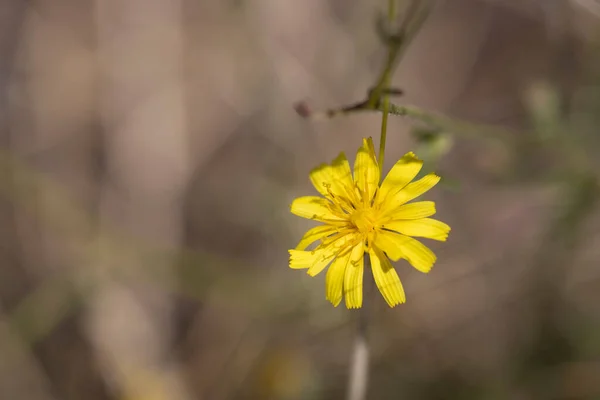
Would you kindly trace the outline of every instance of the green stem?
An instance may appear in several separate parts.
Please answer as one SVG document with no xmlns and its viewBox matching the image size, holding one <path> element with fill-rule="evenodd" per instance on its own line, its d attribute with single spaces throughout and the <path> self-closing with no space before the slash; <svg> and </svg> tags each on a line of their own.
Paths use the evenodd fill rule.
<svg viewBox="0 0 600 400">
<path fill-rule="evenodd" d="M 380 176 L 383 177 L 383 169 L 385 154 L 385 150 L 387 135 L 387 126 L 388 116 L 389 100 L 388 95 L 385 95 L 383 99 L 383 111 L 381 129 L 380 137 L 379 160 L 378 160 L 380 171 Z"/>
<path fill-rule="evenodd" d="M 388 19 L 392 22 L 396 14 L 395 8 L 396 4 L 395 0 L 388 0 Z"/>
<path fill-rule="evenodd" d="M 383 102 L 383 110 L 380 139 L 379 160 L 380 176 L 383 177 L 383 168 L 385 156 L 385 151 L 387 135 L 387 127 L 389 104 L 389 94 L 385 93 L 382 98 Z M 384 75 L 383 85 L 382 89 L 385 90 L 389 89 L 391 82 L 391 73 L 393 62 L 397 55 L 395 49 L 390 45 L 388 52 L 388 56 L 386 72 Z M 388 0 L 388 20 L 391 26 L 395 17 L 395 0 Z"/>
</svg>

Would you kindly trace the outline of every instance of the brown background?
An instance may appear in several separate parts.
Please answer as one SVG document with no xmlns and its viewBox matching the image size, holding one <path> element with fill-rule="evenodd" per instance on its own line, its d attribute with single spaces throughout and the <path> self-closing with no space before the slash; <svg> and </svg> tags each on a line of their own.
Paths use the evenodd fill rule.
<svg viewBox="0 0 600 400">
<path fill-rule="evenodd" d="M 324 274 L 315 279 L 287 268 L 287 252 L 311 224 L 288 213 L 292 198 L 312 193 L 307 171 L 345 151 L 351 159 L 363 136 L 379 137 L 380 114 L 362 114 L 315 123 L 297 117 L 292 104 L 308 99 L 313 107 L 332 107 L 361 100 L 381 69 L 386 51 L 375 34 L 374 21 L 385 2 L 334 0 L 126 0 L 0 0 L 0 399 L 339 399 L 346 391 L 355 315 L 342 307 L 335 309 L 324 300 Z M 451 148 L 439 159 L 439 170 L 457 184 L 438 187 L 427 196 L 437 202 L 438 217 L 453 226 L 449 242 L 430 244 L 440 259 L 431 273 L 424 276 L 401 262 L 396 266 L 407 293 L 408 303 L 390 311 L 379 297 L 373 297 L 370 332 L 372 367 L 368 399 L 592 399 L 600 397 L 599 216 L 596 210 L 599 94 L 596 45 L 600 4 L 591 0 L 440 0 L 396 72 L 393 83 L 407 93 L 399 101 L 474 122 L 516 129 L 491 143 L 486 130 L 470 138 L 456 131 Z M 411 136 L 411 122 L 392 116 L 388 136 L 387 165 L 409 150 L 432 151 Z M 532 104 L 551 120 L 538 134 L 553 132 L 565 138 L 565 146 L 542 146 L 532 131 Z M 582 151 L 585 169 L 569 170 L 572 144 Z M 560 98 L 560 106 L 552 108 L 552 92 Z"/>
</svg>

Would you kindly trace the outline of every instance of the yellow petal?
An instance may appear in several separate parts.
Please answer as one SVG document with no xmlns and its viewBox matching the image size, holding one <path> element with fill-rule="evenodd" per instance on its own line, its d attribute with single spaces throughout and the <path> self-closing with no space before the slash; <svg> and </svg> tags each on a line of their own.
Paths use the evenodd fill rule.
<svg viewBox="0 0 600 400">
<path fill-rule="evenodd" d="M 410 220 L 423 218 L 431 216 L 436 213 L 435 203 L 431 201 L 421 201 L 412 203 L 404 204 L 394 209 L 389 210 L 384 210 L 384 216 L 394 220 Z M 382 228 L 389 228 L 387 222 Z"/>
<path fill-rule="evenodd" d="M 322 247 L 317 249 L 320 254 L 313 265 L 309 269 L 307 273 L 312 276 L 315 276 L 321 272 L 333 259 L 333 258 L 342 253 L 348 252 L 351 250 L 351 246 L 356 242 L 357 236 L 356 234 L 341 234 L 336 237 L 331 242 L 325 243 Z"/>
<path fill-rule="evenodd" d="M 334 194 L 339 196 L 337 193 L 338 189 L 342 196 L 356 203 L 358 199 L 356 196 L 355 186 L 350 165 L 344 154 L 342 153 L 332 162 L 332 177 L 336 184 Z"/>
<path fill-rule="evenodd" d="M 403 188 L 413 180 L 421 169 L 423 164 L 423 161 L 417 158 L 414 153 L 410 152 L 402 157 L 392 168 L 382 183 L 377 197 L 379 201 L 384 201 L 388 194 L 395 194 Z"/>
<path fill-rule="evenodd" d="M 418 180 L 407 185 L 396 194 L 390 194 L 386 199 L 382 207 L 387 208 L 395 208 L 421 195 L 432 188 L 440 181 L 440 177 L 432 173 L 431 173 Z"/>
<path fill-rule="evenodd" d="M 334 258 L 336 254 L 330 249 L 326 249 L 321 250 L 317 251 L 319 254 L 318 258 L 315 261 L 312 266 L 308 269 L 307 274 L 314 277 L 324 270 Z"/>
<path fill-rule="evenodd" d="M 352 252 L 348 250 L 345 254 L 341 255 L 333 261 L 327 272 L 326 279 L 326 297 L 336 308 L 341 301 L 343 294 L 343 288 L 345 272 Z"/>
<path fill-rule="evenodd" d="M 408 236 L 418 237 L 422 237 L 440 241 L 446 241 L 451 228 L 446 224 L 437 220 L 429 218 L 421 218 L 423 219 L 409 220 L 403 220 L 393 221 L 385 224 L 385 228 L 393 230 Z"/>
<path fill-rule="evenodd" d="M 289 250 L 290 257 L 289 260 L 289 264 L 290 268 L 295 269 L 307 269 L 312 266 L 319 255 L 318 251 L 291 250 Z"/>
<path fill-rule="evenodd" d="M 356 241 L 356 235 L 349 235 L 339 235 L 331 242 L 324 246 L 320 246 L 316 249 L 311 251 L 299 250 L 289 250 L 290 257 L 289 262 L 290 269 L 308 269 L 307 273 L 312 276 L 314 276 L 321 272 L 331 261 L 334 257 L 345 250 L 349 250 L 350 245 L 349 242 Z"/>
<path fill-rule="evenodd" d="M 316 275 L 324 269 L 331 261 L 335 256 L 335 252 L 332 252 L 331 249 L 326 248 L 312 251 L 294 250 L 289 250 L 290 255 L 289 264 L 290 268 L 295 269 L 308 269 L 307 273 L 312 276 Z"/>
<path fill-rule="evenodd" d="M 290 208 L 292 213 L 298 216 L 309 219 L 325 222 L 336 222 L 343 221 L 343 219 L 332 211 L 332 204 L 327 200 L 323 198 L 314 196 L 303 196 L 295 199 Z"/>
<path fill-rule="evenodd" d="M 380 173 L 375 154 L 372 139 L 368 138 L 369 139 L 363 139 L 363 145 L 358 150 L 354 166 L 354 179 L 361 193 L 363 202 L 365 204 L 369 204 L 371 201 L 378 187 L 380 177 Z"/>
<path fill-rule="evenodd" d="M 315 188 L 321 195 L 326 196 L 329 194 L 329 189 L 332 183 L 331 180 L 331 171 L 332 167 L 327 164 L 322 164 L 315 168 L 309 173 L 309 177 L 312 183 Z"/>
<path fill-rule="evenodd" d="M 401 245 L 401 249 L 403 256 L 413 267 L 422 272 L 427 273 L 430 271 L 437 258 L 433 252 L 427 247 L 418 241 L 414 239 L 404 236 L 407 240 Z"/>
<path fill-rule="evenodd" d="M 374 279 L 379 290 L 390 307 L 393 307 L 406 301 L 405 294 L 401 283 L 396 271 L 390 263 L 387 257 L 379 250 L 374 247 L 369 252 Z"/>
<path fill-rule="evenodd" d="M 395 232 L 385 231 L 379 230 L 375 236 L 374 245 L 386 253 L 388 257 L 394 261 L 398 261 L 400 259 L 405 257 L 402 250 L 402 246 L 409 238 L 403 235 L 401 235 Z"/>
<path fill-rule="evenodd" d="M 314 186 L 322 195 L 330 198 L 339 197 L 350 199 L 354 194 L 354 183 L 349 163 L 344 154 L 343 152 L 333 161 L 332 165 L 323 164 L 311 171 L 309 175 L 310 179 Z"/>
<path fill-rule="evenodd" d="M 312 228 L 306 232 L 301 240 L 298 244 L 295 249 L 298 250 L 305 250 L 308 246 L 316 241 L 321 239 L 334 233 L 337 231 L 336 227 L 329 225 L 321 225 L 316 227 Z"/>
<path fill-rule="evenodd" d="M 352 249 L 349 261 L 346 268 L 344 279 L 344 289 L 346 306 L 350 309 L 355 308 L 361 308 L 363 296 L 362 290 L 363 282 L 364 262 L 363 253 L 364 255 L 363 243 L 361 242 Z"/>
</svg>

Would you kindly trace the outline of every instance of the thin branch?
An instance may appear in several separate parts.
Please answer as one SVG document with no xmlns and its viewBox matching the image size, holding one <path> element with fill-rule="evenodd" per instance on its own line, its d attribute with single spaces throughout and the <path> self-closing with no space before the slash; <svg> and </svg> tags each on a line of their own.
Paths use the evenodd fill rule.
<svg viewBox="0 0 600 400">
<path fill-rule="evenodd" d="M 384 28 L 386 22 L 389 24 L 389 19 L 385 22 L 384 17 L 380 18 L 378 25 L 378 32 L 388 47 L 388 57 L 383 70 L 379 76 L 376 85 L 370 92 L 368 102 L 369 106 L 377 108 L 388 85 L 386 85 L 412 40 L 420 29 L 427 18 L 431 10 L 431 3 L 428 1 L 417 0 L 409 3 L 402 22 L 395 34 L 389 34 L 390 28 Z M 389 7 L 388 13 L 395 12 L 394 7 Z"/>
<path fill-rule="evenodd" d="M 513 132 L 509 129 L 487 124 L 470 123 L 441 114 L 430 112 L 416 106 L 408 105 L 401 105 L 390 103 L 388 111 L 389 114 L 408 118 L 422 124 L 428 128 L 439 132 L 452 133 L 461 137 L 476 139 L 509 140 L 510 136 Z M 300 103 L 295 107 L 298 114 L 304 117 L 313 120 L 329 119 L 364 112 L 383 112 L 383 104 L 370 105 L 367 99 L 360 102 L 334 109 L 312 111 L 306 103 Z"/>
</svg>

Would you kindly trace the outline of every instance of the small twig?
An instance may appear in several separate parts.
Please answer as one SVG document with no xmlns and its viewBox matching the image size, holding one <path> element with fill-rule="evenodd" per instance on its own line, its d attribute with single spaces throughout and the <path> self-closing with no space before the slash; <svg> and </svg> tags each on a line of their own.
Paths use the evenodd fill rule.
<svg viewBox="0 0 600 400">
<path fill-rule="evenodd" d="M 391 31 L 391 19 L 380 16 L 377 26 L 379 35 L 388 47 L 388 57 L 385 65 L 374 86 L 368 90 L 366 98 L 360 101 L 339 107 L 323 110 L 314 110 L 305 102 L 300 102 L 295 105 L 295 109 L 300 116 L 314 120 L 329 119 L 361 112 L 381 112 L 409 118 L 424 124 L 426 127 L 440 132 L 453 133 L 459 136 L 482 139 L 498 139 L 507 140 L 510 136 L 510 130 L 493 126 L 468 123 L 445 116 L 429 112 L 414 106 L 406 106 L 383 102 L 385 96 L 396 96 L 404 94 L 401 89 L 388 87 L 391 76 L 409 45 L 431 12 L 433 2 L 427 1 L 411 1 L 405 9 L 403 20 L 395 32 Z M 395 7 L 389 7 L 388 14 L 395 11 Z"/>
<path fill-rule="evenodd" d="M 302 117 L 314 119 L 326 119 L 359 111 L 380 109 L 383 104 L 382 100 L 384 96 L 396 96 L 404 94 L 402 89 L 388 87 L 392 74 L 412 40 L 425 21 L 431 10 L 431 2 L 419 0 L 411 2 L 398 29 L 395 33 L 391 33 L 391 23 L 395 15 L 394 1 L 389 1 L 388 18 L 380 18 L 377 25 L 379 35 L 388 48 L 388 55 L 386 63 L 375 84 L 368 92 L 365 100 L 335 109 L 313 112 L 305 101 L 295 105 L 295 109 Z"/>
</svg>

